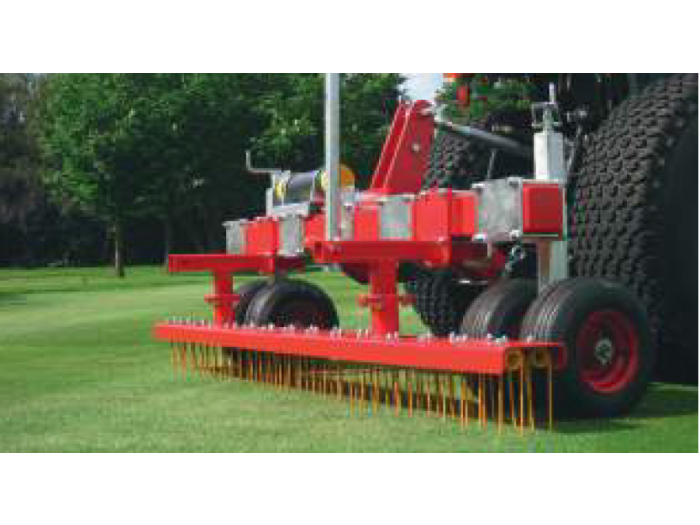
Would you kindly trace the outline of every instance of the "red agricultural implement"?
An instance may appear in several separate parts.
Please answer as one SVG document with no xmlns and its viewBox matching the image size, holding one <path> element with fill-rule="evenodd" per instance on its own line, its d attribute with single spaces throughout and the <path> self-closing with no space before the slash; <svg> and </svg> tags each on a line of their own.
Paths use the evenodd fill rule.
<svg viewBox="0 0 700 525">
<path fill-rule="evenodd" d="M 465 426 L 471 418 L 483 425 L 488 420 L 525 427 L 552 420 L 555 407 L 598 416 L 620 415 L 636 404 L 650 378 L 654 351 L 644 310 L 632 294 L 619 285 L 600 279 L 568 276 L 565 147 L 555 97 L 533 107 L 534 148 L 527 148 L 509 139 L 449 122 L 425 102 L 400 104 L 368 191 L 354 191 L 351 173 L 339 163 L 339 80 L 331 73 L 326 84 L 326 169 L 301 175 L 277 170 L 252 170 L 271 175 L 266 217 L 226 223 L 227 254 L 171 256 L 168 269 L 173 272 L 212 272 L 214 293 L 205 299 L 213 306 L 213 320 L 172 319 L 155 327 L 156 338 L 172 343 L 174 369 L 185 376 L 202 374 L 268 383 L 280 388 L 301 388 L 349 400 L 356 409 L 376 411 L 381 404 L 411 414 L 418 410 L 460 420 Z M 534 161 L 535 174 L 486 180 L 465 191 L 442 188 L 422 189 L 432 142 L 438 126 Z M 460 285 L 452 300 L 470 302 L 459 331 L 442 336 L 401 334 L 399 310 L 414 303 L 414 295 L 400 293 L 399 284 L 416 272 L 442 269 L 458 272 Z M 333 302 L 325 292 L 309 282 L 291 279 L 289 274 L 310 264 L 333 265 L 369 287 L 358 299 L 358 305 L 369 310 L 370 322 L 368 328 L 341 328 Z M 536 279 L 513 278 L 511 270 L 525 249 L 537 252 Z M 269 276 L 234 289 L 234 276 L 243 272 Z"/>
</svg>

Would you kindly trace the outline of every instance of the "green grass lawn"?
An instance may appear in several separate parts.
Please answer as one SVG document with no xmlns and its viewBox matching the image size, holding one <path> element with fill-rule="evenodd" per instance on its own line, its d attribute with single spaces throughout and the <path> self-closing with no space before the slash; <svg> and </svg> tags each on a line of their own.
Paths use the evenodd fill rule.
<svg viewBox="0 0 700 525">
<path fill-rule="evenodd" d="M 616 420 L 559 422 L 553 432 L 537 431 L 521 437 L 510 429 L 499 436 L 494 427 L 461 429 L 457 424 L 423 416 L 398 418 L 385 411 L 370 417 L 351 416 L 347 404 L 301 392 L 281 392 L 259 385 L 240 382 L 174 381 L 167 346 L 152 340 L 151 329 L 155 321 L 171 316 L 208 315 L 208 310 L 202 299 L 211 287 L 207 275 L 165 275 L 160 268 L 132 268 L 124 281 L 114 279 L 109 268 L 20 271 L 0 269 L 0 452 L 123 451 L 220 452 L 392 452 L 427 451 L 444 452 L 546 451 L 567 452 L 698 451 L 698 388 L 654 384 L 644 402 L 628 417 Z M 351 326 L 366 321 L 353 307 L 356 287 L 341 275 L 318 272 L 307 276 L 327 289 L 337 301 L 344 325 Z M 411 312 L 404 312 L 407 327 L 414 331 L 421 327 Z"/>
</svg>

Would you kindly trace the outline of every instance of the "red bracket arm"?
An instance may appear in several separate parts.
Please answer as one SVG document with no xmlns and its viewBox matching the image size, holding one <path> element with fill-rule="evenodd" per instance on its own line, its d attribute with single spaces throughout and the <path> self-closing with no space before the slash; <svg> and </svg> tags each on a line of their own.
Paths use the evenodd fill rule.
<svg viewBox="0 0 700 525">
<path fill-rule="evenodd" d="M 430 103 L 423 101 L 418 101 L 413 104 L 402 104 L 398 109 L 389 134 L 384 145 L 380 159 L 371 184 L 370 191 L 387 195 L 407 193 L 414 194 L 418 193 L 421 188 L 423 177 L 427 170 L 430 151 L 434 129 L 434 119 L 427 111 L 430 107 Z"/>
</svg>

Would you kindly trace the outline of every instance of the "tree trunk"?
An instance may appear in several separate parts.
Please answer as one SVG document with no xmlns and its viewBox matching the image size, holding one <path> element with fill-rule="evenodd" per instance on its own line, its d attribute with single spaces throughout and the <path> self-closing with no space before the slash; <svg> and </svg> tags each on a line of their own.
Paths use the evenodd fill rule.
<svg viewBox="0 0 700 525">
<path fill-rule="evenodd" d="M 123 229 L 121 219 L 116 219 L 114 226 L 114 265 L 116 276 L 119 278 L 125 278 L 124 256 Z"/>
<path fill-rule="evenodd" d="M 205 244 L 205 249 L 206 253 L 218 251 L 220 243 L 218 242 L 220 237 L 223 238 L 223 230 L 220 226 L 220 222 L 212 221 L 212 207 L 208 207 L 204 202 L 199 202 L 198 210 L 198 214 L 200 218 L 200 222 L 203 226 L 202 237 Z M 211 224 L 215 222 L 215 225 Z"/>
<path fill-rule="evenodd" d="M 172 249 L 173 233 L 172 222 L 169 216 L 165 215 L 163 218 L 164 251 L 164 265 L 167 270 L 169 256 L 171 253 Z"/>
<path fill-rule="evenodd" d="M 179 223 L 186 233 L 188 238 L 191 242 L 194 247 L 195 253 L 205 253 L 205 249 L 204 245 L 201 240 L 201 236 L 196 224 L 194 222 L 194 215 L 189 217 L 185 217 L 185 220 Z"/>
</svg>

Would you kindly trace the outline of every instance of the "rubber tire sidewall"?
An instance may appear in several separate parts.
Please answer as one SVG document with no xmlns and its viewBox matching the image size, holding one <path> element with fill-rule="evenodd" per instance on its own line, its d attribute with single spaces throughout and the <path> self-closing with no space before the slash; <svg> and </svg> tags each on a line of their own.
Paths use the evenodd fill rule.
<svg viewBox="0 0 700 525">
<path fill-rule="evenodd" d="M 697 385 L 698 355 L 698 333 L 697 329 L 698 309 L 698 157 L 698 119 L 697 114 L 686 129 L 675 148 L 673 159 L 668 164 L 666 172 L 674 175 L 669 177 L 663 203 L 665 221 L 659 253 L 665 254 L 660 270 L 666 290 L 663 343 L 677 348 L 667 348 L 666 352 L 673 351 L 672 355 L 664 354 L 664 366 L 657 368 L 660 380 L 668 379 Z"/>
<path fill-rule="evenodd" d="M 270 285 L 255 296 L 247 312 L 246 319 L 246 324 L 252 323 L 261 326 L 265 326 L 272 323 L 275 315 L 287 302 L 301 299 L 316 302 L 328 317 L 328 322 L 324 325 L 317 328 L 322 329 L 331 329 L 338 326 L 339 320 L 337 312 L 333 302 L 327 294 L 317 286 L 304 281 L 292 280 L 282 280 Z"/>
<path fill-rule="evenodd" d="M 524 316 L 537 295 L 537 285 L 533 280 L 514 279 L 502 281 L 491 286 L 474 301 L 465 314 L 462 326 L 462 334 L 475 338 L 483 338 L 491 335 L 495 337 L 508 336 L 517 337 Z"/>
<path fill-rule="evenodd" d="M 542 306 L 535 327 L 530 331 L 526 326 L 522 337 L 534 336 L 538 340 L 564 342 L 568 355 L 565 367 L 555 375 L 555 390 L 567 412 L 596 417 L 611 417 L 626 413 L 640 400 L 651 378 L 655 362 L 654 346 L 646 315 L 635 297 L 618 284 L 598 279 L 578 278 L 554 289 Z M 577 347 L 577 338 L 589 315 L 597 311 L 610 309 L 617 310 L 626 316 L 636 329 L 639 345 L 639 357 L 637 373 L 627 387 L 618 392 L 603 395 L 591 390 L 581 377 Z"/>
<path fill-rule="evenodd" d="M 247 312 L 256 295 L 270 283 L 267 280 L 259 279 L 244 284 L 236 288 L 234 293 L 240 297 L 234 309 L 234 319 L 237 324 L 245 324 Z"/>
</svg>

